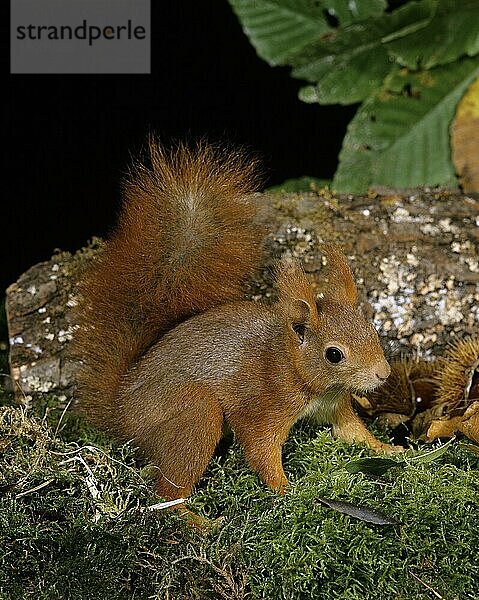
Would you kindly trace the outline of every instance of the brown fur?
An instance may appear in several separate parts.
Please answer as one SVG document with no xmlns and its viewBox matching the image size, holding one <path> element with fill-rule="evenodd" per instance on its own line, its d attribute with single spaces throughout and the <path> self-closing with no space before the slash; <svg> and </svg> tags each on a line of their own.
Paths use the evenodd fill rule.
<svg viewBox="0 0 479 600">
<path fill-rule="evenodd" d="M 138 165 L 125 187 L 125 202 L 117 228 L 96 266 L 85 279 L 76 348 L 85 363 L 79 379 L 79 406 L 95 424 L 123 439 L 132 439 L 156 468 L 158 493 L 170 499 L 188 496 L 205 469 L 220 438 L 225 420 L 231 426 L 243 448 L 251 466 L 269 486 L 283 492 L 287 482 L 282 466 L 281 449 L 294 422 L 302 417 L 333 423 L 337 434 L 382 448 L 351 409 L 348 389 L 374 389 L 389 373 L 376 333 L 356 307 L 356 290 L 347 261 L 336 247 L 325 248 L 330 266 L 323 299 L 318 304 L 305 274 L 298 261 L 284 259 L 278 267 L 279 300 L 272 307 L 241 300 L 241 284 L 260 260 L 262 232 L 254 225 L 254 205 L 245 197 L 251 193 L 252 166 L 237 154 L 222 156 L 205 145 L 192 151 L 182 146 L 170 156 L 150 142 L 150 167 Z M 341 349 L 345 360 L 334 365 L 325 358 L 330 345 Z"/>
<path fill-rule="evenodd" d="M 193 149 L 183 145 L 168 153 L 151 137 L 145 161 L 136 163 L 124 185 L 124 200 L 116 228 L 101 255 L 80 286 L 80 291 L 84 299 L 77 311 L 76 318 L 79 325 L 72 352 L 83 361 L 77 393 L 78 404 L 94 424 L 120 436 L 123 425 L 115 419 L 117 391 L 122 377 L 144 352 L 170 328 L 194 314 L 243 296 L 242 285 L 255 269 L 260 258 L 263 232 L 253 221 L 256 206 L 248 197 L 254 190 L 256 183 L 256 161 L 239 152 L 214 147 L 200 142 Z"/>
<path fill-rule="evenodd" d="M 357 292 L 350 267 L 343 254 L 335 244 L 323 244 L 322 248 L 326 263 L 322 271 L 322 275 L 326 284 L 323 293 L 323 297 L 327 300 L 329 296 L 335 301 L 344 304 L 349 304 L 353 306 L 357 303 Z"/>
</svg>

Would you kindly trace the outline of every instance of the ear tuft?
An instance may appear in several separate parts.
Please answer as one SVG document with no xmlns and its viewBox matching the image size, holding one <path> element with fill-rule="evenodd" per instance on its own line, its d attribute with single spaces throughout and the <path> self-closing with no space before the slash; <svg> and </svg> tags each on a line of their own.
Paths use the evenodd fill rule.
<svg viewBox="0 0 479 600">
<path fill-rule="evenodd" d="M 324 281 L 324 286 L 322 293 L 325 300 L 342 304 L 352 305 L 356 305 L 357 301 L 357 289 L 353 277 L 352 272 L 346 257 L 336 244 L 322 244 L 321 250 L 326 259 L 326 263 L 321 272 L 321 276 Z"/>
</svg>

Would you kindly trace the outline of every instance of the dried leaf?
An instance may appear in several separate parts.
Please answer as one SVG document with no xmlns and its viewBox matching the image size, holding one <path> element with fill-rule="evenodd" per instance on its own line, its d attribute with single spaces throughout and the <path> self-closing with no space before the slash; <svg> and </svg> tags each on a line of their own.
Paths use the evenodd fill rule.
<svg viewBox="0 0 479 600">
<path fill-rule="evenodd" d="M 479 443 L 479 400 L 471 404 L 466 410 L 463 415 L 450 418 L 445 418 L 433 420 L 427 432 L 427 439 L 432 440 L 441 437 L 451 437 L 457 432 L 462 433 L 475 442 Z"/>
<path fill-rule="evenodd" d="M 427 431 L 426 436 L 428 440 L 435 440 L 433 439 L 452 437 L 454 436 L 458 429 L 459 423 L 461 422 L 461 418 L 459 415 L 458 417 L 448 418 L 446 417 L 432 421 Z"/>
<path fill-rule="evenodd" d="M 459 103 L 457 108 L 456 115 L 451 128 L 451 133 L 452 155 L 454 164 L 464 192 L 474 192 L 479 191 L 479 79 L 476 79 L 470 86 Z"/>
<path fill-rule="evenodd" d="M 400 524 L 398 521 L 380 512 L 364 506 L 360 506 L 347 502 L 333 500 L 322 497 L 318 497 L 316 501 L 323 505 L 328 507 L 336 511 L 361 520 L 363 521 L 381 525 L 396 525 Z"/>
</svg>

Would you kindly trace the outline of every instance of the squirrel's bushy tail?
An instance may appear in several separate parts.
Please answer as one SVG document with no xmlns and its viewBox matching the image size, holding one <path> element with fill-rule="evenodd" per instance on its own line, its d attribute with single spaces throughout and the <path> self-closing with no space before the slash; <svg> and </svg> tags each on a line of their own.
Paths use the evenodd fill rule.
<svg viewBox="0 0 479 600">
<path fill-rule="evenodd" d="M 244 297 L 243 284 L 258 264 L 262 249 L 263 232 L 255 220 L 256 207 L 250 196 L 255 189 L 257 163 L 240 151 L 233 151 L 199 142 L 194 148 L 181 144 L 171 151 L 166 151 L 150 138 L 146 160 L 133 165 L 124 187 L 124 200 L 116 228 L 80 285 L 80 301 L 76 313 L 77 327 L 73 344 L 73 354 L 83 362 L 78 378 L 77 398 L 79 407 L 95 425 L 121 436 L 115 415 L 116 405 L 115 399 L 123 376 L 146 350 L 166 332 L 180 322 L 213 306 Z"/>
</svg>

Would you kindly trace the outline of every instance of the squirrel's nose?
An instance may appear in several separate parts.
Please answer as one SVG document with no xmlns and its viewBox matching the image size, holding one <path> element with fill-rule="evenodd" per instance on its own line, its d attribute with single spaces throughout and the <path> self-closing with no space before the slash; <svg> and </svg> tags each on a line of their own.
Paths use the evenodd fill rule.
<svg viewBox="0 0 479 600">
<path fill-rule="evenodd" d="M 376 365 L 376 368 L 375 373 L 377 378 L 381 381 L 385 381 L 388 377 L 390 374 L 391 370 L 389 365 L 386 361 L 383 363 L 379 363 L 381 364 Z"/>
</svg>

